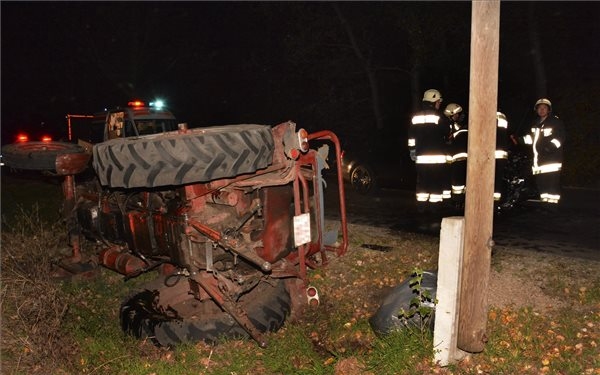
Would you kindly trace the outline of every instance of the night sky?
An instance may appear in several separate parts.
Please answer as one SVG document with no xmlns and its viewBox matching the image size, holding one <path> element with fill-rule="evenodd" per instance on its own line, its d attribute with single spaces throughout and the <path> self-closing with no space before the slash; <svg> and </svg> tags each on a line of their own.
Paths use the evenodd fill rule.
<svg viewBox="0 0 600 375">
<path fill-rule="evenodd" d="M 146 100 L 161 98 L 165 100 L 178 119 L 197 126 L 243 123 L 274 124 L 291 119 L 309 130 L 330 129 L 345 134 L 364 132 L 374 127 L 373 98 L 365 72 L 366 61 L 374 68 L 384 130 L 402 133 L 412 108 L 410 71 L 417 59 L 422 69 L 419 91 L 434 87 L 441 90 L 446 102 L 455 101 L 467 107 L 468 99 L 471 2 L 349 2 L 337 3 L 352 32 L 363 59 L 358 57 L 332 4 L 325 2 L 110 2 L 1 2 L 1 109 L 2 143 L 10 143 L 16 129 L 43 126 L 56 132 L 65 131 L 65 114 L 88 114 L 138 98 Z M 530 31 L 531 20 L 536 19 L 548 96 L 552 98 L 558 111 L 570 105 L 574 93 L 598 93 L 600 18 L 600 2 L 536 2 L 533 6 L 523 2 L 501 2 L 499 106 L 516 125 L 532 115 L 531 108 L 537 97 Z"/>
</svg>

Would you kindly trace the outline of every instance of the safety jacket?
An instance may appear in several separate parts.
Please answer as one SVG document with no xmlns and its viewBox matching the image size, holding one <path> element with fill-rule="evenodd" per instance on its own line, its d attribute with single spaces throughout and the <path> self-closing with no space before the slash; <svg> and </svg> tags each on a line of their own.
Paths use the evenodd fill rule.
<svg viewBox="0 0 600 375">
<path fill-rule="evenodd" d="M 415 163 L 420 164 L 444 164 L 451 161 L 451 156 L 448 155 L 447 140 L 449 127 L 447 119 L 439 112 L 433 108 L 429 108 L 419 112 L 412 117 L 408 135 L 408 145 L 410 152 L 416 156 Z"/>
<path fill-rule="evenodd" d="M 502 113 L 498 112 L 497 115 L 496 140 L 495 159 L 496 159 L 495 182 L 495 189 L 493 196 L 495 201 L 499 201 L 502 197 L 502 177 L 504 173 L 505 164 L 508 157 L 508 144 L 509 140 L 508 131 L 508 122 Z"/>
<path fill-rule="evenodd" d="M 497 119 L 496 145 L 495 155 L 495 159 L 508 159 L 508 139 L 509 141 L 508 132 L 508 121 L 505 119 L 498 116 Z"/>
<path fill-rule="evenodd" d="M 532 172 L 534 175 L 560 171 L 562 167 L 564 135 L 564 126 L 562 120 L 551 114 L 543 121 L 537 120 L 532 126 L 530 134 L 523 137 L 524 143 L 532 146 L 533 154 Z"/>
<path fill-rule="evenodd" d="M 449 121 L 435 108 L 424 102 L 422 111 L 417 112 L 412 118 L 408 133 L 408 145 L 411 156 L 417 166 L 417 188 L 416 195 L 417 201 L 423 202 L 438 203 L 451 197 L 450 181 L 445 175 L 445 165 L 451 161 L 447 144 L 450 128 Z"/>
<path fill-rule="evenodd" d="M 451 184 L 452 194 L 456 195 L 465 193 L 466 189 L 464 178 L 466 175 L 466 162 L 468 155 L 467 151 L 468 145 L 468 129 L 464 126 L 455 123 L 452 128 L 456 130 L 452 135 L 451 152 L 451 160 L 453 164 L 453 173 L 459 173 L 463 177 L 451 178 Z"/>
<path fill-rule="evenodd" d="M 465 128 L 461 128 L 453 133 L 452 136 L 453 142 L 452 140 L 451 153 L 452 151 L 451 160 L 453 162 L 466 160 L 468 155 L 467 153 L 468 139 L 468 130 L 465 126 Z"/>
</svg>

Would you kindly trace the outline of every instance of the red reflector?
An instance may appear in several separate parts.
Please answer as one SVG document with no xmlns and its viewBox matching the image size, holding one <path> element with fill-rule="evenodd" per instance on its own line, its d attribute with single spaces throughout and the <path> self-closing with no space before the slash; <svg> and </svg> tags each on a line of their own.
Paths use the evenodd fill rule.
<svg viewBox="0 0 600 375">
<path fill-rule="evenodd" d="M 45 135 L 41 137 L 41 141 L 44 142 L 50 142 L 52 141 L 52 137 L 48 135 Z"/>
<path fill-rule="evenodd" d="M 290 154 L 291 158 L 295 160 L 296 159 L 300 156 L 300 152 L 296 149 L 292 149 L 291 151 L 290 149 Z"/>
<path fill-rule="evenodd" d="M 29 141 L 29 138 L 27 134 L 22 133 L 17 135 L 17 142 L 25 142 Z"/>
</svg>

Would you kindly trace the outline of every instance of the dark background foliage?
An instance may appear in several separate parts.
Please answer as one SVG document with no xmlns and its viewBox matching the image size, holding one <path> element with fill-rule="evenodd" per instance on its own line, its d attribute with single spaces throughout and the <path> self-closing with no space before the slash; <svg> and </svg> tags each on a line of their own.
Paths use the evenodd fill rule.
<svg viewBox="0 0 600 375">
<path fill-rule="evenodd" d="M 163 98 L 179 119 L 196 127 L 232 123 L 276 123 L 290 119 L 310 130 L 330 128 L 344 138 L 387 139 L 404 146 L 408 119 L 425 89 L 436 87 L 444 94 L 445 103 L 455 102 L 468 107 L 471 10 L 471 2 L 2 2 L 2 143 L 10 143 L 15 132 L 22 127 L 44 127 L 56 133 L 64 132 L 66 113 L 92 113 L 109 106 L 120 105 L 135 97 L 144 99 Z M 568 126 L 567 180 L 581 185 L 597 184 L 596 174 L 600 163 L 594 152 L 600 141 L 591 121 L 599 115 L 592 99 L 598 94 L 600 2 L 501 2 L 499 89 L 498 108 L 507 114 L 513 132 L 524 132 L 533 116 L 532 105 L 541 95 L 551 97 L 556 111 Z"/>
</svg>

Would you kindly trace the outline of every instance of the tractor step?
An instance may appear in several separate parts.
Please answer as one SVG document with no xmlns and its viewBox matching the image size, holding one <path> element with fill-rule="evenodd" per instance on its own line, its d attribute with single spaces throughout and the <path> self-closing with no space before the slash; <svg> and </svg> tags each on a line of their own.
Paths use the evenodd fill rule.
<svg viewBox="0 0 600 375">
<path fill-rule="evenodd" d="M 99 271 L 98 265 L 92 262 L 70 262 L 67 260 L 62 260 L 57 262 L 53 262 L 51 266 L 51 277 L 56 280 L 88 280 L 94 278 L 98 275 Z"/>
</svg>

